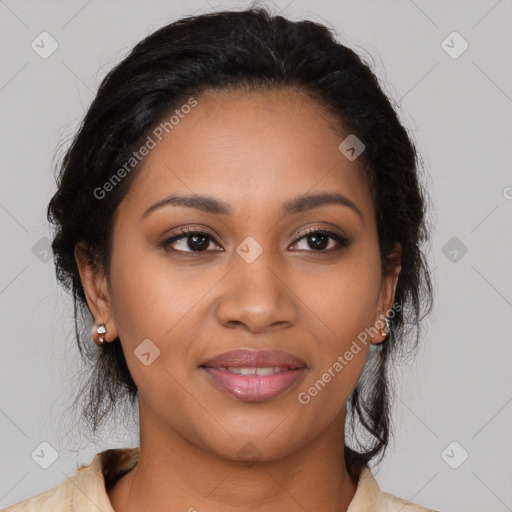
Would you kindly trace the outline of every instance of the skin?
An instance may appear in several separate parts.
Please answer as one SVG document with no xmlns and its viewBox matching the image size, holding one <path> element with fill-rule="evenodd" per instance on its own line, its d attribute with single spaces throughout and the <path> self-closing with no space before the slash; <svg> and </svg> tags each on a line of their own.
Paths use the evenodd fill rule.
<svg viewBox="0 0 512 512">
<path fill-rule="evenodd" d="M 366 328 L 372 326 L 391 308 L 400 267 L 391 275 L 382 277 L 374 209 L 360 160 L 349 161 L 337 148 L 346 135 L 324 107 L 301 92 L 287 90 L 241 92 L 206 92 L 197 98 L 198 103 L 144 159 L 129 190 L 116 211 L 110 276 L 89 264 L 80 243 L 75 252 L 89 307 L 97 324 L 106 324 L 106 342 L 120 336 L 127 363 L 139 390 L 140 438 L 140 462 L 108 492 L 115 512 L 171 510 L 226 511 L 345 511 L 356 492 L 356 482 L 350 478 L 343 459 L 345 404 L 362 371 L 369 349 L 369 343 L 305 406 L 298 401 L 298 393 L 308 390 Z M 210 358 L 228 350 L 243 348 L 278 348 L 304 358 L 308 367 L 296 386 L 274 399 L 257 403 L 244 403 L 216 387 L 198 366 Z M 182 206 L 165 206 L 140 219 L 149 206 L 170 195 L 208 195 L 231 205 L 233 216 L 208 213 Z M 280 211 L 283 203 L 302 194 L 320 192 L 341 193 L 358 206 L 362 216 L 347 206 L 331 204 L 283 216 Z M 158 245 L 185 225 L 207 233 L 212 238 L 198 241 L 209 250 L 193 253 L 186 237 L 164 248 Z M 309 226 L 345 235 L 352 243 L 330 254 L 324 252 L 339 245 L 329 237 L 320 251 L 302 231 Z M 160 355 L 147 367 L 133 353 L 144 339 L 150 339 L 160 350 Z M 235 250 L 248 235 L 254 238 L 264 251 L 249 264 Z M 246 463 L 237 452 L 250 445 L 257 462 Z M 386 337 L 378 331 L 369 341 L 378 344 Z"/>
</svg>

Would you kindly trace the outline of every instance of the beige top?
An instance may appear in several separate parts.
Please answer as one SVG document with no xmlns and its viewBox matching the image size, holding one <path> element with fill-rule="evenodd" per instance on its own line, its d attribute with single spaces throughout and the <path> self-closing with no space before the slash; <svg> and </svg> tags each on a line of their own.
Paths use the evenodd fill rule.
<svg viewBox="0 0 512 512">
<path fill-rule="evenodd" d="M 137 464 L 139 457 L 139 447 L 123 449 L 119 448 L 106 450 L 97 454 L 89 465 L 80 467 L 74 476 L 66 480 L 56 487 L 36 495 L 6 508 L 3 512 L 114 512 L 106 491 L 120 478 Z M 381 491 L 370 469 L 366 468 L 361 472 L 356 492 L 346 512 L 436 512 L 411 503 Z"/>
</svg>

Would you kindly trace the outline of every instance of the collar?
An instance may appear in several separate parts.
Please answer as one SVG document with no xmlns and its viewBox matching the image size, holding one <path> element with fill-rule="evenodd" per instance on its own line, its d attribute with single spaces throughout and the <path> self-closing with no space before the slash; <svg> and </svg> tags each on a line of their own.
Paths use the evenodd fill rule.
<svg viewBox="0 0 512 512">
<path fill-rule="evenodd" d="M 80 512 L 100 511 L 105 512 L 114 512 L 106 491 L 111 488 L 117 480 L 132 469 L 138 463 L 140 452 L 140 447 L 134 448 L 124 448 L 108 449 L 97 454 L 88 466 L 82 466 L 72 479 L 72 498 L 73 510 Z M 349 505 L 347 512 L 371 512 L 401 510 L 405 512 L 419 512 L 428 510 L 418 506 L 382 492 L 370 469 L 366 467 L 361 470 L 355 495 Z"/>
</svg>

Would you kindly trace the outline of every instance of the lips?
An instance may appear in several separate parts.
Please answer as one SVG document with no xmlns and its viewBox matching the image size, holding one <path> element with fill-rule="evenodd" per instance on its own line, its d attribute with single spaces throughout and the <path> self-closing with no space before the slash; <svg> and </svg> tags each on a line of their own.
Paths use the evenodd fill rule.
<svg viewBox="0 0 512 512">
<path fill-rule="evenodd" d="M 304 360 L 292 354 L 277 350 L 252 350 L 242 349 L 221 354 L 203 363 L 200 368 L 209 378 L 211 383 L 239 400 L 247 402 L 262 402 L 277 397 L 292 388 L 301 378 L 306 368 L 306 364 Z"/>
<path fill-rule="evenodd" d="M 298 369 L 307 367 L 305 361 L 299 357 L 284 351 L 276 350 L 254 350 L 243 349 L 227 352 L 219 355 L 203 363 L 201 366 L 214 369 L 225 368 L 279 368 Z"/>
</svg>

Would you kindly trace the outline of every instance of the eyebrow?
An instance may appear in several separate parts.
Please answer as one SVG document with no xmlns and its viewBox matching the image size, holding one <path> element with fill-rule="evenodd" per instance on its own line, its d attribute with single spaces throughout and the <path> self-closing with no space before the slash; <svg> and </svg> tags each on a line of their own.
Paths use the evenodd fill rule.
<svg viewBox="0 0 512 512">
<path fill-rule="evenodd" d="M 160 208 L 167 206 L 179 206 L 193 208 L 208 213 L 232 216 L 233 212 L 232 208 L 226 203 L 211 197 L 194 195 L 188 196 L 171 195 L 150 206 L 142 215 L 141 220 L 145 218 L 152 212 Z M 316 194 L 306 194 L 292 199 L 284 203 L 282 210 L 282 215 L 287 215 L 304 211 L 328 205 L 336 204 L 348 207 L 354 211 L 363 219 L 362 213 L 355 203 L 343 195 L 336 193 L 318 193 Z"/>
</svg>

